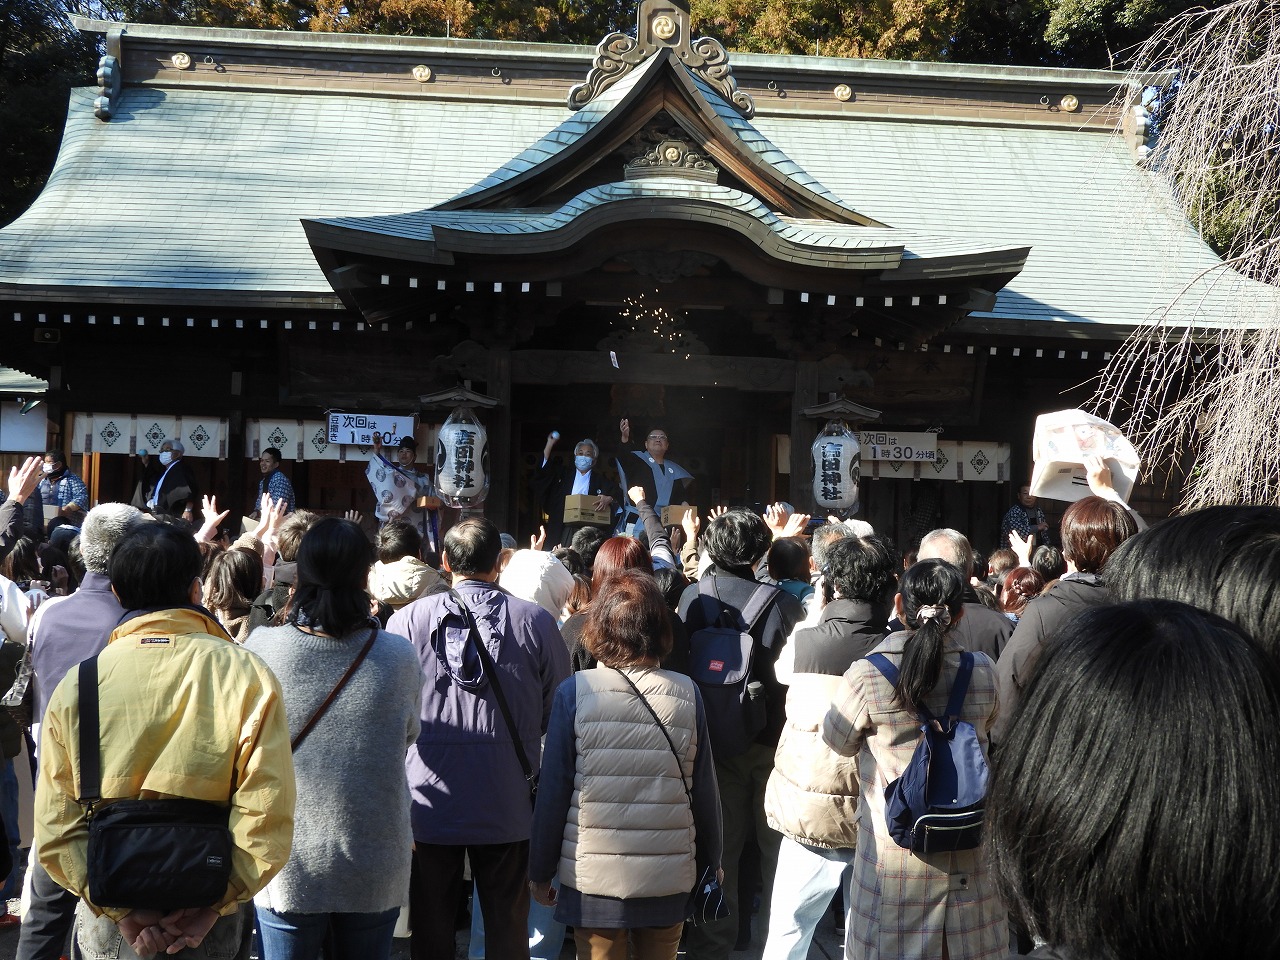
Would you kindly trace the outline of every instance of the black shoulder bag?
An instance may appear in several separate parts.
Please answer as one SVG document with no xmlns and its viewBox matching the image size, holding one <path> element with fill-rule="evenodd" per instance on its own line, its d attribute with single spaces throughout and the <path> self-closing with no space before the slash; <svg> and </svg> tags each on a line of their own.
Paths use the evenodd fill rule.
<svg viewBox="0 0 1280 960">
<path fill-rule="evenodd" d="M 538 784 L 538 773 L 533 768 L 529 760 L 500 683 L 493 660 L 481 638 L 474 617 L 460 595 L 451 588 L 448 593 L 458 605 L 468 630 L 469 639 L 476 650 L 485 673 L 488 677 L 500 712 L 511 737 L 517 757 L 528 785 L 531 805 L 536 803 Z"/>
<path fill-rule="evenodd" d="M 97 655 L 79 664 L 79 735 L 81 803 L 85 810 L 88 827 L 88 899 L 99 907 L 170 910 L 215 906 L 225 896 L 230 875 L 234 844 L 228 825 L 229 807 L 194 799 L 118 799 L 95 809 L 101 801 L 100 738 Z"/>
<path fill-rule="evenodd" d="M 702 871 L 689 897 L 686 909 L 686 922 L 698 926 L 729 916 L 730 912 L 714 865 L 708 865 Z M 612 668 L 623 678 L 658 725 L 676 761 L 678 771 L 692 811 L 693 801 L 690 787 L 684 775 L 682 762 L 671 738 L 660 718 L 636 685 L 625 673 L 617 668 Z"/>
</svg>

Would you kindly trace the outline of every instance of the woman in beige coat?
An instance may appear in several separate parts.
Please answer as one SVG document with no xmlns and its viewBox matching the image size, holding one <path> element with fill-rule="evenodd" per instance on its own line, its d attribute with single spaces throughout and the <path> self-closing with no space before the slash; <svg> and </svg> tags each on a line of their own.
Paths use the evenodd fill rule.
<svg viewBox="0 0 1280 960">
<path fill-rule="evenodd" d="M 896 690 L 870 661 L 856 661 L 848 671 L 823 725 L 823 739 L 839 754 L 858 757 L 861 795 L 858 811 L 858 833 L 848 909 L 845 956 L 851 960 L 1001 960 L 1008 955 L 1007 918 L 978 849 L 938 853 L 917 853 L 898 845 L 887 832 L 884 788 L 903 774 L 921 737 L 918 703 L 937 716 L 945 712 L 962 651 L 951 630 L 962 615 L 963 582 L 954 568 L 941 560 L 926 560 L 913 565 L 902 577 L 895 603 L 896 616 L 911 629 L 890 635 L 873 652 L 884 654 L 900 671 Z M 997 713 L 995 664 L 986 655 L 976 651 L 973 671 L 959 719 L 973 725 L 985 755 L 990 727 Z"/>
<path fill-rule="evenodd" d="M 589 608 L 583 639 L 597 666 L 576 673 L 558 687 L 548 727 L 529 853 L 530 892 L 538 903 L 556 906 L 555 920 L 573 926 L 579 960 L 675 960 L 690 891 L 703 868 L 719 869 L 722 846 L 719 801 L 702 700 L 689 677 L 658 668 L 672 641 L 669 613 L 651 574 L 631 569 L 608 580 Z M 552 889 L 552 876 L 559 876 L 559 890 Z"/>
</svg>

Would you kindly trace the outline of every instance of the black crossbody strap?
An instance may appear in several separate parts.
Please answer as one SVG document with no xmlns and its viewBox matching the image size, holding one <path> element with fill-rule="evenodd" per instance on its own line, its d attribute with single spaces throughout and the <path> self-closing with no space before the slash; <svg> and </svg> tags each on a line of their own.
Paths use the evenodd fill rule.
<svg viewBox="0 0 1280 960">
<path fill-rule="evenodd" d="M 497 675 L 496 666 L 482 640 L 474 617 L 460 595 L 451 588 L 448 593 L 458 605 L 466 622 L 470 640 L 477 652 L 484 670 L 489 678 L 499 710 L 511 737 L 518 759 L 532 795 L 536 790 L 537 776 L 529 760 Z"/>
<path fill-rule="evenodd" d="M 655 721 L 663 734 L 676 761 L 678 771 L 687 796 L 692 808 L 692 798 L 690 788 L 684 774 L 682 763 L 673 741 L 661 720 L 653 708 L 634 682 L 621 670 L 617 668 L 612 668 L 625 680 Z"/>
<path fill-rule="evenodd" d="M 375 642 L 379 630 L 376 626 L 371 629 L 369 638 L 337 683 L 304 726 L 291 741 L 291 751 L 295 752 L 338 695 L 367 656 Z"/>
<path fill-rule="evenodd" d="M 80 662 L 78 671 L 79 691 L 79 757 L 81 793 L 78 802 L 92 810 L 92 806 L 101 799 L 99 695 L 98 688 L 97 655 Z"/>
</svg>

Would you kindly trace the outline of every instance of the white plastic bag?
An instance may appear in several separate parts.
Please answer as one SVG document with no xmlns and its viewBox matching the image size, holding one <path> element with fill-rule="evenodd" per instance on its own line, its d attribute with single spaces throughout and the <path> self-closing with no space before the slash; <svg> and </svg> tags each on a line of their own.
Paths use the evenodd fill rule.
<svg viewBox="0 0 1280 960">
<path fill-rule="evenodd" d="M 1033 439 L 1034 465 L 1030 491 L 1033 496 L 1073 502 L 1091 495 L 1083 462 L 1086 456 L 1095 455 L 1103 457 L 1112 473 L 1112 485 L 1121 498 L 1127 502 L 1138 475 L 1140 460 L 1133 445 L 1113 424 L 1078 409 L 1043 414 L 1037 418 Z"/>
</svg>

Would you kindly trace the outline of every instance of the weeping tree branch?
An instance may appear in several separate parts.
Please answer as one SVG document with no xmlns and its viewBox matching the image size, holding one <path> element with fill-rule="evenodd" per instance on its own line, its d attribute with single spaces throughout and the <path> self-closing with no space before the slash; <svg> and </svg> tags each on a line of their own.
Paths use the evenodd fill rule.
<svg viewBox="0 0 1280 960">
<path fill-rule="evenodd" d="M 1183 493 L 1182 509 L 1241 502 L 1280 504 L 1280 252 L 1280 1 L 1237 0 L 1212 10 L 1192 10 L 1170 21 L 1137 51 L 1130 79 L 1136 87 L 1155 71 L 1172 71 L 1175 79 L 1154 98 L 1155 147 L 1147 162 L 1154 174 L 1165 179 L 1186 216 L 1224 260 L 1194 277 L 1116 352 L 1103 374 L 1091 405 L 1095 411 L 1125 428 L 1147 463 L 1189 459 L 1193 465 Z"/>
</svg>

